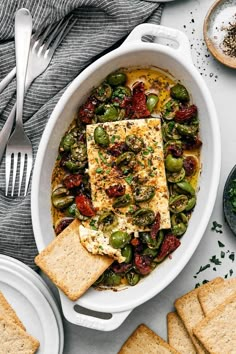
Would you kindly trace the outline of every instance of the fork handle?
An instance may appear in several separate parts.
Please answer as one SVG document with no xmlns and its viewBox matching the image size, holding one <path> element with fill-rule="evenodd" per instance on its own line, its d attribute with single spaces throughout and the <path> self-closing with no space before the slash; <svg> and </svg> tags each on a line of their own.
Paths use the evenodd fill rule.
<svg viewBox="0 0 236 354">
<path fill-rule="evenodd" d="M 16 86 L 17 90 L 16 111 L 16 123 L 22 124 L 23 106 L 25 87 L 25 83 L 28 60 L 30 47 L 30 43 L 32 31 L 32 18 L 29 10 L 23 8 L 18 10 L 15 16 L 15 41 L 16 63 Z"/>
</svg>

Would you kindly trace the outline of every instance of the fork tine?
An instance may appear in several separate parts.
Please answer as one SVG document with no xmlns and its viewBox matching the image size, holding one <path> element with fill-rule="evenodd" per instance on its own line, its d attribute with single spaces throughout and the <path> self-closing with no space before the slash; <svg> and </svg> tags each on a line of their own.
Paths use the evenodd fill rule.
<svg viewBox="0 0 236 354">
<path fill-rule="evenodd" d="M 18 192 L 18 196 L 20 196 L 21 189 L 23 176 L 25 161 L 25 155 L 26 154 L 22 153 L 20 155 L 20 165 L 19 180 Z"/>
<path fill-rule="evenodd" d="M 52 31 L 53 31 L 57 24 L 58 23 L 53 23 L 55 24 L 50 24 L 46 29 L 45 31 L 45 28 L 42 30 L 35 36 L 34 35 L 32 36 L 33 40 L 32 42 L 35 43 L 37 40 L 37 47 L 40 47 L 45 40 L 51 32 Z"/>
<path fill-rule="evenodd" d="M 15 184 L 16 179 L 17 165 L 18 157 L 18 153 L 14 153 L 13 156 L 13 171 L 12 186 L 11 196 L 15 195 L 14 194 Z"/>
<path fill-rule="evenodd" d="M 27 166 L 26 173 L 25 188 L 24 196 L 26 196 L 28 188 L 28 186 L 29 182 L 32 169 L 33 161 L 33 159 L 31 155 L 27 155 Z"/>
<path fill-rule="evenodd" d="M 77 20 L 78 19 L 74 19 L 74 21 L 69 25 L 71 26 L 67 27 L 70 20 L 73 16 L 72 14 L 66 21 L 63 20 L 60 24 L 60 26 L 57 26 L 48 39 L 45 43 L 43 48 L 43 52 L 47 52 L 46 51 L 49 47 L 49 46 L 53 40 L 54 42 L 50 49 L 53 53 L 54 51 L 58 46 L 64 38 L 68 33 L 74 24 Z"/>
<path fill-rule="evenodd" d="M 7 154 L 6 156 L 5 163 L 5 172 L 6 186 L 5 193 L 6 197 L 8 195 L 8 191 L 10 179 L 11 165 L 11 160 L 12 156 L 11 154 Z"/>
</svg>

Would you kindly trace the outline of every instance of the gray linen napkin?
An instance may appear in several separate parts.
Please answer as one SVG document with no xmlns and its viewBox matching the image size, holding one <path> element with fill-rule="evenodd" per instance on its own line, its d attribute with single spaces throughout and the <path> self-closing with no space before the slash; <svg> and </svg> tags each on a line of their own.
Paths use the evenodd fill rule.
<svg viewBox="0 0 236 354">
<path fill-rule="evenodd" d="M 87 66 L 100 55 L 121 43 L 122 41 L 136 25 L 144 22 L 159 23 L 161 18 L 162 6 L 157 3 L 140 0 L 20 0 L 0 0 L 0 81 L 12 69 L 15 64 L 14 39 L 14 15 L 17 9 L 24 7 L 29 9 L 33 18 L 33 27 L 35 31 L 42 23 L 46 26 L 62 18 L 72 11 L 78 19 L 75 25 L 55 53 L 51 63 L 47 70 L 35 80 L 26 95 L 24 105 L 24 127 L 33 145 L 34 159 L 37 152 L 37 148 L 44 129 L 52 111 L 68 84 Z M 13 198 L 8 198 L 4 196 L 5 186 L 5 163 L 4 158 L 0 168 L 0 254 L 11 256 L 20 260 L 35 269 L 34 258 L 37 253 L 32 227 L 30 207 L 30 186 L 28 195 L 25 199 Z M 1 129 L 15 102 L 15 95 L 16 83 L 14 79 L 0 96 L 0 129 Z"/>
</svg>

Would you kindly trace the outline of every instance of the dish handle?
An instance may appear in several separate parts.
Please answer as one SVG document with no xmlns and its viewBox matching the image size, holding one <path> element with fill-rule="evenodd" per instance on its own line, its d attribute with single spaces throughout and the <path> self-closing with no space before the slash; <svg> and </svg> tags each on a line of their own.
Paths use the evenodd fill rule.
<svg viewBox="0 0 236 354">
<path fill-rule="evenodd" d="M 86 308 L 80 308 L 80 306 L 76 307 L 77 305 L 71 307 L 71 302 L 65 302 L 62 307 L 65 318 L 70 322 L 76 325 L 78 325 L 92 329 L 103 331 L 110 331 L 114 330 L 120 326 L 124 321 L 133 309 L 127 311 L 111 313 L 97 312 L 85 309 Z"/>
<path fill-rule="evenodd" d="M 148 35 L 156 37 L 159 37 L 173 41 L 177 43 L 179 47 L 175 48 L 171 47 L 171 50 L 175 50 L 179 55 L 183 56 L 184 60 L 188 59 L 192 62 L 192 58 L 191 54 L 190 45 L 188 38 L 182 31 L 172 28 L 164 26 L 152 24 L 144 23 L 146 24 L 141 24 L 135 27 L 122 44 L 121 46 L 127 46 L 128 43 L 133 42 L 143 42 L 141 37 Z M 159 47 L 163 47 L 163 44 L 158 43 L 154 42 L 150 44 L 152 44 Z"/>
</svg>

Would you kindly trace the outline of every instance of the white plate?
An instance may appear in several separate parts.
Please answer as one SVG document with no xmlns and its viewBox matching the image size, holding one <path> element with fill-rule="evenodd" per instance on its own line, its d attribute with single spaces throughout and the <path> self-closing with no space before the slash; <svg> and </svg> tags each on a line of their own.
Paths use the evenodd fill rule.
<svg viewBox="0 0 236 354">
<path fill-rule="evenodd" d="M 1 262 L 0 265 L 0 289 L 6 298 L 15 310 L 17 314 L 25 326 L 28 333 L 29 333 L 40 341 L 40 347 L 37 354 L 58 354 L 60 349 L 60 342 L 58 325 L 53 311 L 49 303 L 45 297 L 32 281 L 25 277 L 23 273 L 19 270 L 17 271 L 11 265 L 9 261 L 9 264 Z"/>
<path fill-rule="evenodd" d="M 9 266 L 17 272 L 19 272 L 33 282 L 46 298 L 50 305 L 54 313 L 57 322 L 59 334 L 59 349 L 58 354 L 63 354 L 64 340 L 64 331 L 61 316 L 56 303 L 54 297 L 49 288 L 42 278 L 35 272 L 33 270 L 23 263 L 11 257 L 0 255 L 0 267 L 2 264 L 5 265 L 11 264 Z"/>
</svg>

